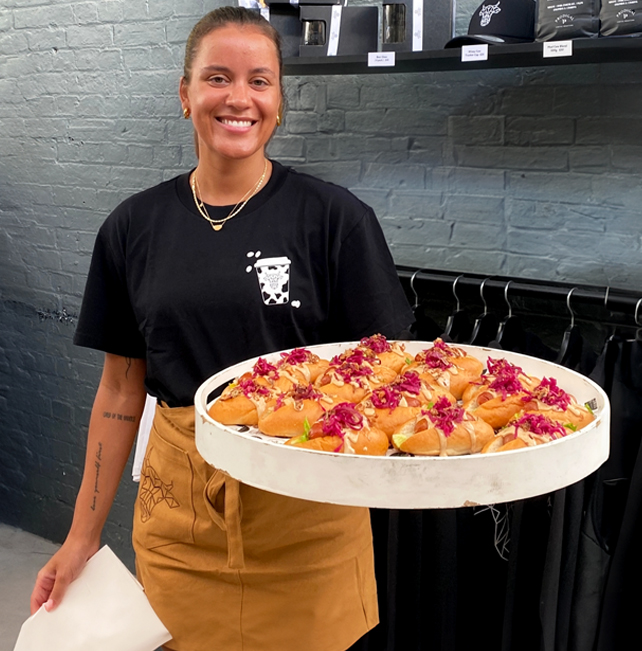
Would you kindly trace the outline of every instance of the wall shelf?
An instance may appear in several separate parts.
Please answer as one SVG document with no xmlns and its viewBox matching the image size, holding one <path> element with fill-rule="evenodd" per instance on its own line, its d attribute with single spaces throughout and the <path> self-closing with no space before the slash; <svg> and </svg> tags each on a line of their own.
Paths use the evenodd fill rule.
<svg viewBox="0 0 642 651">
<path fill-rule="evenodd" d="M 416 52 L 397 53 L 395 67 L 367 67 L 367 55 L 327 57 L 285 58 L 284 63 L 284 75 L 302 75 L 381 74 L 524 67 L 597 63 L 617 63 L 642 61 L 642 38 L 613 37 L 612 38 L 578 39 L 573 40 L 573 57 L 546 58 L 542 57 L 543 43 L 530 43 L 495 46 L 489 46 L 489 57 L 487 61 L 461 63 L 461 52 L 459 48 Z"/>
</svg>

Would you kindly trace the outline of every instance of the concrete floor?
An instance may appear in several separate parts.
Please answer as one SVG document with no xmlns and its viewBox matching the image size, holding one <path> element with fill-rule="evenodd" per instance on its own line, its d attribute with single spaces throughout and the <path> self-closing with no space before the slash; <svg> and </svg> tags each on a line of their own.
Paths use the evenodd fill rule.
<svg viewBox="0 0 642 651">
<path fill-rule="evenodd" d="M 13 651 L 22 623 L 30 616 L 29 601 L 34 582 L 38 571 L 58 548 L 59 545 L 7 525 L 0 523 L 0 651 Z"/>
</svg>

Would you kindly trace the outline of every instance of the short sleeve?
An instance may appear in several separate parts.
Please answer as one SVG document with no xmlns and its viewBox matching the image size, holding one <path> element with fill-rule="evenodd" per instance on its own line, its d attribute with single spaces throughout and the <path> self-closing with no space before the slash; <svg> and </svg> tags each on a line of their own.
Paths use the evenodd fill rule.
<svg viewBox="0 0 642 651">
<path fill-rule="evenodd" d="M 74 337 L 74 344 L 126 357 L 139 358 L 146 358 L 146 346 L 137 324 L 128 293 L 126 278 L 126 237 L 118 227 L 113 214 L 101 227 L 94 248 L 77 327 Z"/>
<path fill-rule="evenodd" d="M 371 209 L 367 209 L 364 215 L 346 235 L 340 245 L 334 265 L 331 319 L 334 339 L 355 339 L 380 333 L 391 339 L 408 328 L 414 322 L 414 317 L 400 283 L 394 263 L 378 221 Z"/>
</svg>

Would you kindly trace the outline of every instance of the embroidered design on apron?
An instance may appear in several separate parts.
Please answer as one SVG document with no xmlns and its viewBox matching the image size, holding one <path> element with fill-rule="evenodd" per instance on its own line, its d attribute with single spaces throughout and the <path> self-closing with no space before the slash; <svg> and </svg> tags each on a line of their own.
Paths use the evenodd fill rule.
<svg viewBox="0 0 642 651">
<path fill-rule="evenodd" d="M 173 483 L 167 484 L 163 482 L 158 474 L 150 464 L 146 458 L 143 463 L 141 478 L 142 479 L 139 496 L 141 507 L 141 522 L 146 522 L 150 519 L 152 511 L 159 503 L 164 502 L 172 509 L 181 506 L 172 493 Z"/>
</svg>

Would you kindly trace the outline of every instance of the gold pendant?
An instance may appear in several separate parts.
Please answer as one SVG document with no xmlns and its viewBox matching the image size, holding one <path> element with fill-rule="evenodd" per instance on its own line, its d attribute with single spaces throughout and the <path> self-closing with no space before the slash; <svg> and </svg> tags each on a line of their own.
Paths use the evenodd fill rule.
<svg viewBox="0 0 642 651">
<path fill-rule="evenodd" d="M 217 224 L 213 224 L 212 227 L 215 231 L 220 231 L 222 229 L 223 225 L 221 224 L 222 225 Z"/>
</svg>

